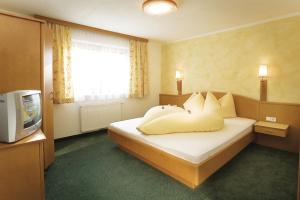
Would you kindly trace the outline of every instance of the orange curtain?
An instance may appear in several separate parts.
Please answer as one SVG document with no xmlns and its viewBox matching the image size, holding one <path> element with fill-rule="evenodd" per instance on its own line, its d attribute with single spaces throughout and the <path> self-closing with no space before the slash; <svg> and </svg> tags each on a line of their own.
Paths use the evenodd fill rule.
<svg viewBox="0 0 300 200">
<path fill-rule="evenodd" d="M 71 28 L 69 27 L 56 24 L 48 23 L 48 27 L 52 30 L 53 36 L 53 81 L 54 103 L 58 104 L 69 103 L 74 102 L 74 96 L 72 84 L 71 58 Z"/>
<path fill-rule="evenodd" d="M 134 98 L 142 98 L 148 94 L 148 61 L 147 44 L 148 43 L 134 40 L 130 40 L 130 88 L 129 97 Z"/>
</svg>

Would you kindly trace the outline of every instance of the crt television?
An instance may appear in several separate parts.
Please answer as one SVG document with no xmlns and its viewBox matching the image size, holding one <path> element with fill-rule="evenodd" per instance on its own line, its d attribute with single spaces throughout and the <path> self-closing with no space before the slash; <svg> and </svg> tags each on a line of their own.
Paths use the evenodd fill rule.
<svg viewBox="0 0 300 200">
<path fill-rule="evenodd" d="M 15 142 L 33 133 L 41 127 L 42 120 L 41 99 L 41 91 L 35 90 L 21 90 L 17 91 L 9 92 L 4 94 L 0 94 L 0 142 L 4 142 L 9 143 Z"/>
</svg>

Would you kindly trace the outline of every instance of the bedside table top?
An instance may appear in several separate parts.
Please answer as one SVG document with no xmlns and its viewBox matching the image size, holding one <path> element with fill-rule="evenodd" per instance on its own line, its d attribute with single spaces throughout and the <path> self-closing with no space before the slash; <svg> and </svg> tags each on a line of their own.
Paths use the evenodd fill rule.
<svg viewBox="0 0 300 200">
<path fill-rule="evenodd" d="M 284 124 L 273 122 L 271 122 L 259 121 L 255 123 L 255 126 L 268 127 L 268 128 L 279 129 L 284 130 L 288 129 L 289 125 L 285 124 Z"/>
</svg>

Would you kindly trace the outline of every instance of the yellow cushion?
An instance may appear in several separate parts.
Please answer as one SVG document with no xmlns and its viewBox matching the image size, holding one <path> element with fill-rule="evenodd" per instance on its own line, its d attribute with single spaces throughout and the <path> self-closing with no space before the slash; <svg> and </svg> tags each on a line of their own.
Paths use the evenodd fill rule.
<svg viewBox="0 0 300 200">
<path fill-rule="evenodd" d="M 156 106 L 149 109 L 145 114 L 143 118 L 141 124 L 146 123 L 156 118 L 160 117 L 164 115 L 169 114 L 174 112 L 183 111 L 183 109 L 179 107 L 175 106 L 168 105 L 164 105 L 162 106 Z"/>
<path fill-rule="evenodd" d="M 203 112 L 212 113 L 210 112 L 215 113 L 221 114 L 221 106 L 219 102 L 215 96 L 210 92 L 207 92 L 206 98 L 204 103 Z"/>
<path fill-rule="evenodd" d="M 219 99 L 219 102 L 221 106 L 221 113 L 224 118 L 231 118 L 236 117 L 236 113 L 234 101 L 233 97 L 231 93 L 227 93 L 227 94 L 223 96 L 223 97 Z"/>
<path fill-rule="evenodd" d="M 164 134 L 177 133 L 192 132 L 196 132 L 215 131 L 224 128 L 224 121 L 223 117 L 219 114 L 215 113 L 209 113 L 191 114 L 186 111 L 182 111 L 165 115 L 137 127 L 138 130 L 147 135 L 155 135 Z"/>
<path fill-rule="evenodd" d="M 184 109 L 191 112 L 193 114 L 199 113 L 202 112 L 203 107 L 204 103 L 204 99 L 202 95 L 200 94 L 202 93 L 193 93 L 185 102 L 183 105 Z"/>
</svg>

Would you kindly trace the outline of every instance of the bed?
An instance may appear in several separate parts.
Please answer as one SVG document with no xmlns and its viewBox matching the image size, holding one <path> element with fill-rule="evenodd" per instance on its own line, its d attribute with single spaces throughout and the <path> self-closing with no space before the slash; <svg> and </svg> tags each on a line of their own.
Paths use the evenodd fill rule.
<svg viewBox="0 0 300 200">
<path fill-rule="evenodd" d="M 141 118 L 139 118 L 112 123 L 108 129 L 109 136 L 125 151 L 133 155 L 177 180 L 191 188 L 195 188 L 207 179 L 211 175 L 230 160 L 250 143 L 254 140 L 253 126 L 256 118 L 252 117 L 256 110 L 255 100 L 250 99 L 234 95 L 238 118 L 225 119 L 225 125 L 223 130 L 212 132 L 205 132 L 183 133 L 160 135 L 144 135 L 135 128 L 140 124 Z M 252 113 L 247 110 L 252 108 Z M 244 108 L 248 105 L 248 109 Z"/>
</svg>

